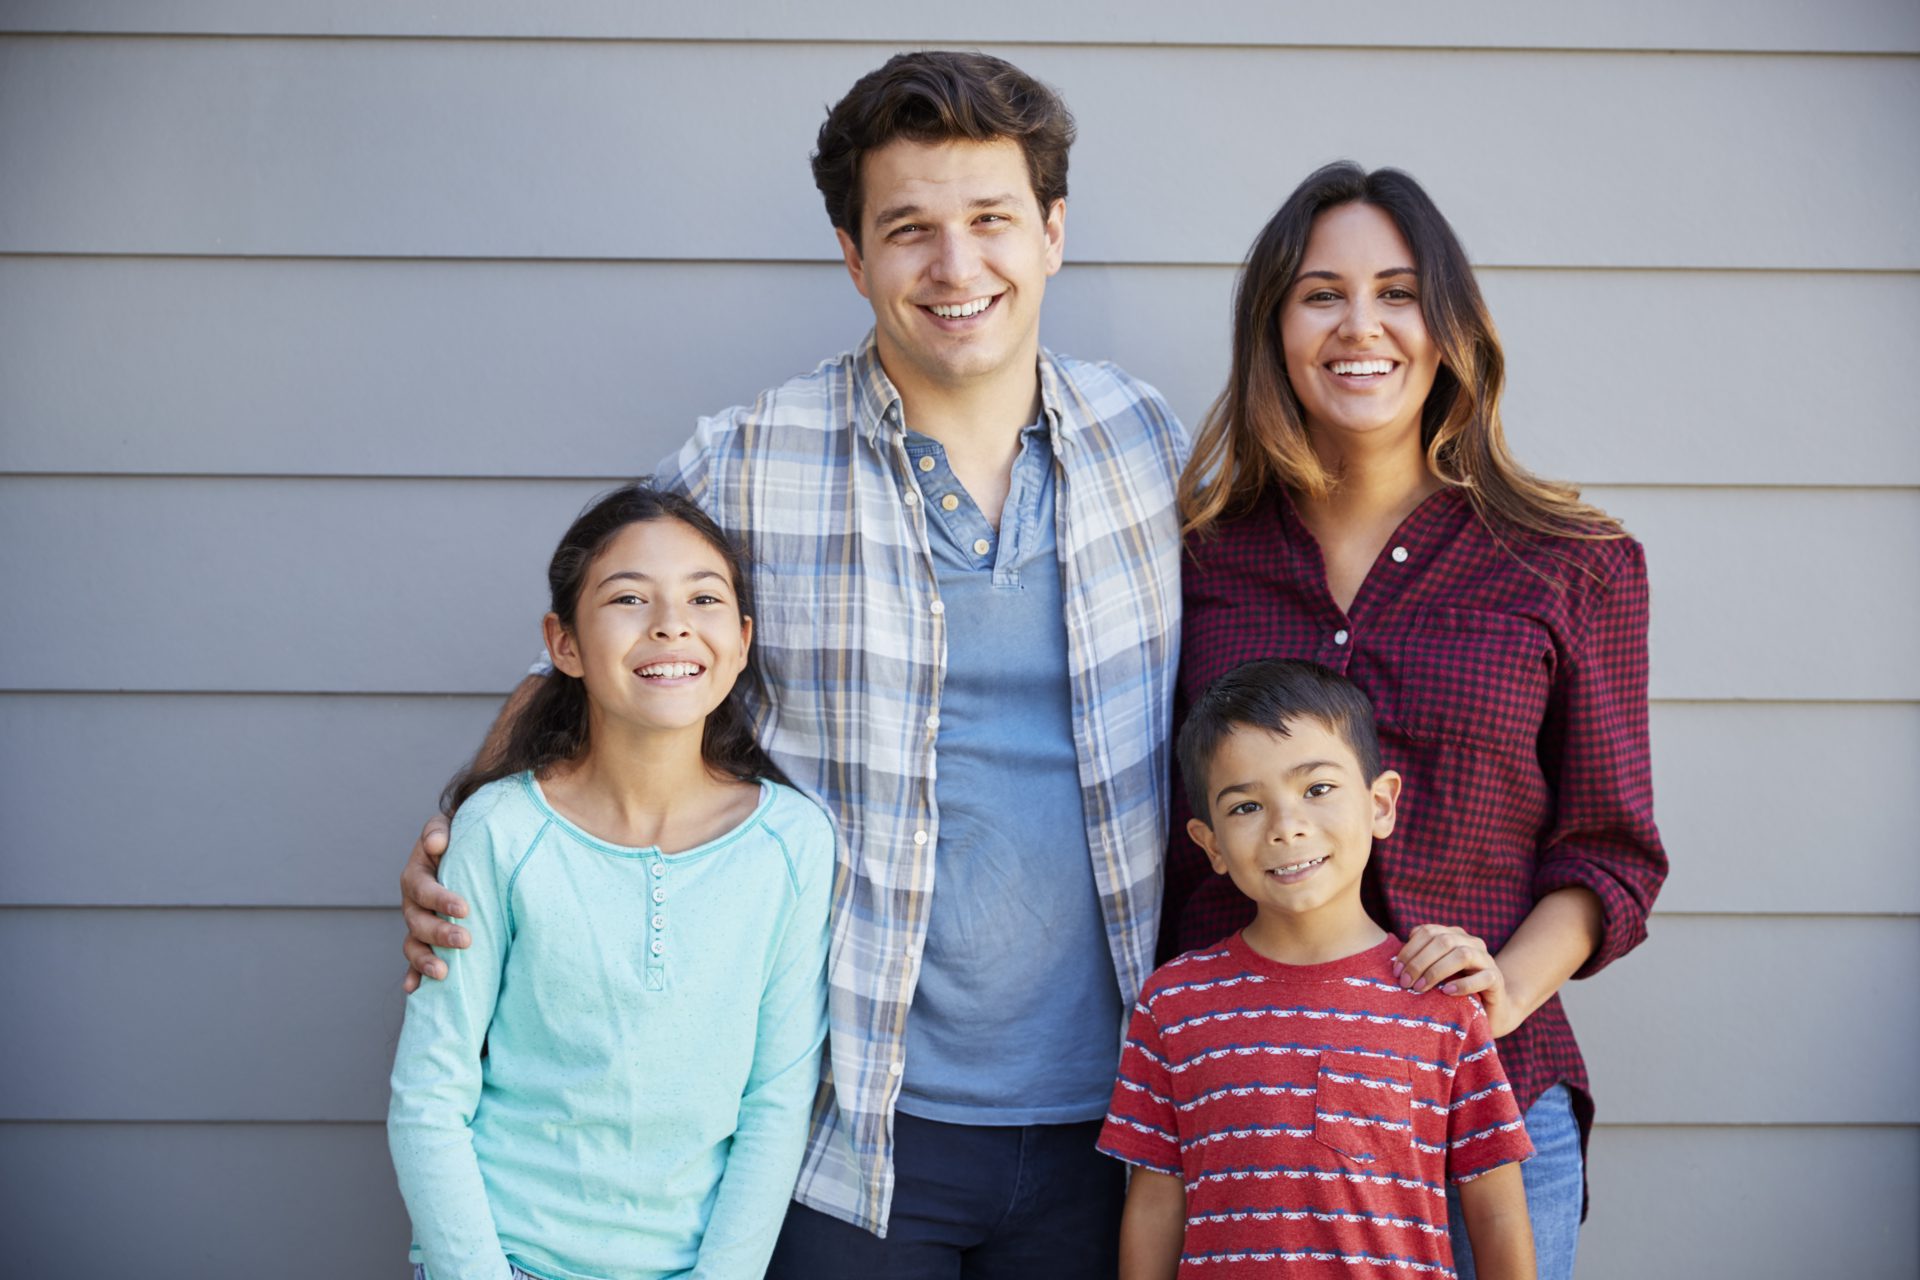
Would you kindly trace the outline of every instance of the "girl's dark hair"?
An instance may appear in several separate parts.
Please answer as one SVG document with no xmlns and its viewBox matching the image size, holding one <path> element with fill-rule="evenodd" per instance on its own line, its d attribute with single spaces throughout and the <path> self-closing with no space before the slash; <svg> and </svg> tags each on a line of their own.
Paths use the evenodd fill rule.
<svg viewBox="0 0 1920 1280">
<path fill-rule="evenodd" d="M 690 527 L 714 548 L 726 564 L 742 617 L 751 617 L 753 609 L 745 554 L 701 508 L 683 496 L 654 488 L 649 479 L 625 485 L 594 500 L 570 525 L 549 564 L 550 611 L 571 631 L 589 567 L 614 536 L 631 524 L 673 519 Z M 514 713 L 498 754 L 488 757 L 484 749 L 449 781 L 440 798 L 442 812 L 450 817 L 475 791 L 493 781 L 527 770 L 537 772 L 580 755 L 588 745 L 588 700 L 583 680 L 555 669 Z M 761 683 L 752 653 L 738 683 L 707 718 L 702 740 L 702 757 L 710 770 L 744 782 L 763 778 L 785 783 L 787 779 L 759 745 L 743 701 L 740 682 Z"/>
<path fill-rule="evenodd" d="M 1370 172 L 1344 160 L 1311 173 L 1291 194 L 1257 237 L 1242 270 L 1235 296 L 1231 370 L 1227 386 L 1204 419 L 1179 487 L 1185 531 L 1204 533 L 1221 519 L 1244 513 L 1274 487 L 1318 497 L 1328 493 L 1336 482 L 1311 446 L 1301 405 L 1288 379 L 1280 331 L 1280 312 L 1298 273 L 1316 217 L 1328 210 L 1355 202 L 1378 207 L 1390 217 L 1412 250 L 1418 274 L 1422 317 L 1441 358 L 1437 376 L 1422 410 L 1421 437 L 1429 468 L 1444 484 L 1461 489 L 1489 528 L 1497 520 L 1531 533 L 1590 539 L 1618 538 L 1624 532 L 1612 517 L 1580 500 L 1576 488 L 1538 478 L 1521 467 L 1508 450 L 1498 410 L 1504 379 L 1504 353 L 1463 246 L 1429 196 L 1409 174 L 1388 167 Z"/>
</svg>

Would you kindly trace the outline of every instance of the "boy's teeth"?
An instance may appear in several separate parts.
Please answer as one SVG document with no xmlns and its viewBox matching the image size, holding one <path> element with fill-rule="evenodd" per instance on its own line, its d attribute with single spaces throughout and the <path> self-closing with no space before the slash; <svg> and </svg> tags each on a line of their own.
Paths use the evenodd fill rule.
<svg viewBox="0 0 1920 1280">
<path fill-rule="evenodd" d="M 1273 873 L 1279 875 L 1290 874 L 1324 862 L 1325 856 L 1305 860 L 1294 864 L 1270 869 Z"/>
<path fill-rule="evenodd" d="M 977 314 L 985 310 L 992 300 L 991 298 L 979 298 L 964 303 L 951 305 L 939 304 L 932 305 L 929 309 L 942 318 L 963 318 Z"/>
<path fill-rule="evenodd" d="M 1381 359 L 1357 361 L 1333 361 L 1330 366 L 1333 373 L 1337 375 L 1357 375 L 1386 374 L 1392 372 L 1392 361 Z"/>
<path fill-rule="evenodd" d="M 640 668 L 637 674 L 643 677 L 674 678 L 681 678 L 694 675 L 702 669 L 697 664 L 689 662 L 671 662 L 651 664 Z"/>
</svg>

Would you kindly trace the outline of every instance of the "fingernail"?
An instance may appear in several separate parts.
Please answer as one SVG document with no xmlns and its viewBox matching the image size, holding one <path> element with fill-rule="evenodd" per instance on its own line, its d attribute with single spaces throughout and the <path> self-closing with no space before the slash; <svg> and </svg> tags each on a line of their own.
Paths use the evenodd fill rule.
<svg viewBox="0 0 1920 1280">
<path fill-rule="evenodd" d="M 1456 984 L 1451 982 L 1442 984 L 1440 990 L 1447 994 L 1452 995 L 1457 994 Z"/>
</svg>

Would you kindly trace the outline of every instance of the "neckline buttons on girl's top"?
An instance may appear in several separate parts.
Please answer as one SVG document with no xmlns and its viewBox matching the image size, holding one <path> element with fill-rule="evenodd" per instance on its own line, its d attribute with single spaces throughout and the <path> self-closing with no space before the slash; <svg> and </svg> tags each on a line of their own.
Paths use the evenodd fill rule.
<svg viewBox="0 0 1920 1280">
<path fill-rule="evenodd" d="M 656 860 L 651 863 L 651 869 L 652 873 L 656 878 L 664 876 L 665 868 L 663 861 Z"/>
<path fill-rule="evenodd" d="M 652 892 L 652 900 L 656 903 L 664 903 L 666 896 L 664 887 L 657 885 Z"/>
<path fill-rule="evenodd" d="M 657 930 L 664 928 L 666 921 L 663 915 L 656 914 L 651 920 L 652 927 Z"/>
</svg>

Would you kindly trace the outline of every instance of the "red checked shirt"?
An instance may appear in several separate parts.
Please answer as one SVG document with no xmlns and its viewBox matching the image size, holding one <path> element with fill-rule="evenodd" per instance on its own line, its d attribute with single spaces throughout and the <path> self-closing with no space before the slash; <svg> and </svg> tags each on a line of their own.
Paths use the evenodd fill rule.
<svg viewBox="0 0 1920 1280">
<path fill-rule="evenodd" d="M 1637 542 L 1537 538 L 1509 530 L 1497 541 L 1457 489 L 1432 495 L 1395 530 L 1345 613 L 1331 598 L 1319 546 L 1283 494 L 1187 543 L 1185 621 L 1175 720 L 1212 680 L 1246 661 L 1271 657 L 1310 659 L 1349 676 L 1375 703 L 1385 764 L 1404 776 L 1396 831 L 1377 845 L 1362 889 L 1377 923 L 1402 938 L 1422 922 L 1463 927 L 1498 951 L 1542 895 L 1573 885 L 1592 890 L 1603 908 L 1602 942 L 1575 977 L 1589 976 L 1638 944 L 1668 864 L 1653 819 L 1647 723 L 1647 588 L 1643 553 Z M 1187 839 L 1185 796 L 1176 796 L 1162 941 L 1163 955 L 1211 944 L 1251 920 L 1253 908 Z M 1557 1082 L 1571 1086 L 1584 1133 L 1593 1119 L 1586 1069 L 1558 995 L 1500 1041 L 1499 1053 L 1522 1111 Z"/>
</svg>

